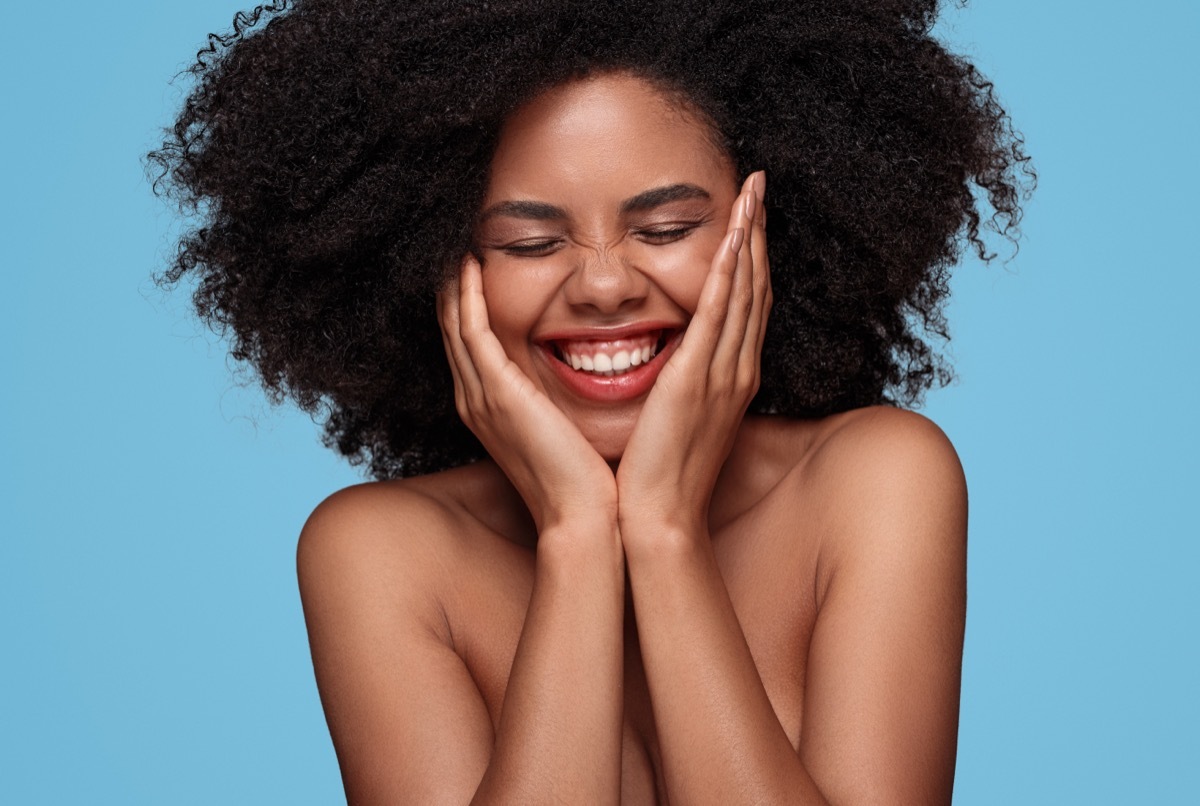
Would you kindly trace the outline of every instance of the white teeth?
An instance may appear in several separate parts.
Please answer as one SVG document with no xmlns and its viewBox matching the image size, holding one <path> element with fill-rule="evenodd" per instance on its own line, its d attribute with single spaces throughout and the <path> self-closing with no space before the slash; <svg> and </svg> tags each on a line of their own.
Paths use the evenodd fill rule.
<svg viewBox="0 0 1200 806">
<path fill-rule="evenodd" d="M 644 339 L 641 346 L 622 346 L 614 352 L 606 352 L 606 345 L 600 344 L 590 346 L 584 343 L 564 344 L 558 349 L 563 362 L 575 370 L 588 372 L 608 377 L 621 374 L 650 361 L 657 352 L 657 342 L 645 343 L 651 339 Z M 618 345 L 610 343 L 609 350 Z"/>
</svg>

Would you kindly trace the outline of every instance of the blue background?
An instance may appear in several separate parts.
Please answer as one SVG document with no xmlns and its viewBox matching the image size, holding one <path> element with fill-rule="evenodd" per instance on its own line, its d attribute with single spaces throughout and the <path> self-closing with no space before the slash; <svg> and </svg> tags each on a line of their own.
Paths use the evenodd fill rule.
<svg viewBox="0 0 1200 806">
<path fill-rule="evenodd" d="M 292 409 L 272 409 L 253 385 L 239 385 L 221 345 L 188 312 L 186 292 L 164 297 L 147 278 L 170 257 L 175 215 L 150 195 L 139 161 L 180 102 L 185 83 L 167 86 L 211 31 L 226 29 L 239 3 L 221 0 L 181 4 L 129 0 L 117 12 L 97 3 L 57 3 L 54 21 L 6 15 L 10 31 L 0 52 L 3 107 L 0 331 L 3 480 L 0 489 L 0 802 L 105 804 L 326 803 L 341 799 L 340 782 L 312 677 L 293 569 L 294 541 L 308 512 L 328 493 L 361 478 L 320 446 L 312 422 Z M 1018 256 L 1005 266 L 966 263 L 957 274 L 950 311 L 958 384 L 931 394 L 925 411 L 946 429 L 960 451 L 971 486 L 970 594 L 957 791 L 961 804 L 1194 803 L 1197 743 L 1197 526 L 1189 501 L 1197 489 L 1195 308 L 1200 286 L 1196 254 L 1200 10 L 1183 0 L 1142 6 L 1135 14 L 1112 2 L 990 0 L 947 12 L 940 31 L 976 59 L 1025 134 L 1041 177 Z"/>
</svg>

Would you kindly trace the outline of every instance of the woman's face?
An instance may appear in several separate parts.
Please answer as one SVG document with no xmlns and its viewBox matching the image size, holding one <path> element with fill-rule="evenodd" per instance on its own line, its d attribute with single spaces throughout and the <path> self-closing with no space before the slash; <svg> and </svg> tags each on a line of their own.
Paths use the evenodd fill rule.
<svg viewBox="0 0 1200 806">
<path fill-rule="evenodd" d="M 619 73 L 573 82 L 550 90 L 516 111 L 502 129 L 476 234 L 490 324 L 507 354 L 576 425 L 603 457 L 619 459 L 648 393 L 691 318 L 715 252 L 726 231 L 730 212 L 739 189 L 731 160 L 716 147 L 705 124 L 643 80 Z"/>
</svg>

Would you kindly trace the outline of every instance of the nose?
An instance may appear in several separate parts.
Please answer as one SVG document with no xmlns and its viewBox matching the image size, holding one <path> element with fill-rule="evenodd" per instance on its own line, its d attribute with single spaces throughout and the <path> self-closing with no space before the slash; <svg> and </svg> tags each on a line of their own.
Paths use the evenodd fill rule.
<svg viewBox="0 0 1200 806">
<path fill-rule="evenodd" d="M 629 260 L 619 245 L 614 247 L 581 249 L 578 262 L 563 287 L 564 297 L 569 304 L 576 307 L 589 308 L 604 314 L 622 313 L 638 306 L 647 296 L 649 281 L 645 274 Z"/>
</svg>

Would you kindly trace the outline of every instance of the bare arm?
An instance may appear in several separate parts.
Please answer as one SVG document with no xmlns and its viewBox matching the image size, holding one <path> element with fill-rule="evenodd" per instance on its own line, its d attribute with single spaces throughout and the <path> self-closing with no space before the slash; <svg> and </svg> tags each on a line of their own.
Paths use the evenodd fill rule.
<svg viewBox="0 0 1200 806">
<path fill-rule="evenodd" d="M 616 534 L 591 536 L 569 530 L 543 534 L 529 605 L 495 734 L 480 691 L 452 643 L 434 581 L 454 573 L 447 518 L 434 503 L 402 490 L 379 491 L 368 487 L 343 491 L 321 506 L 308 521 L 299 543 L 298 570 L 316 675 L 350 804 L 509 802 L 616 802 L 620 790 L 621 666 L 624 566 Z"/>
<path fill-rule="evenodd" d="M 747 406 L 758 387 L 759 359 L 771 296 L 766 244 L 763 175 L 751 174 L 732 210 L 728 237 L 718 251 L 684 340 L 661 374 L 644 407 L 617 473 L 619 516 L 643 658 L 671 801 L 691 804 L 743 802 L 811 804 L 873 802 L 921 804 L 948 801 L 953 773 L 964 599 L 965 490 L 956 457 L 941 433 L 921 418 L 892 411 L 859 417 L 825 444 L 826 470 L 803 483 L 818 486 L 829 514 L 805 532 L 821 535 L 822 594 L 810 649 L 800 753 L 792 747 L 771 706 L 717 567 L 706 518 L 713 487 Z"/>
<path fill-rule="evenodd" d="M 818 617 L 809 650 L 801 758 L 833 803 L 949 804 L 953 788 L 966 602 L 967 490 L 960 463 L 951 444 L 936 426 L 917 415 L 882 410 L 858 428 L 845 430 L 829 468 L 829 482 L 839 485 L 824 515 L 832 536 L 822 552 L 828 559 Z"/>
<path fill-rule="evenodd" d="M 491 760 L 473 802 L 617 802 L 620 790 L 621 762 L 624 559 L 617 526 L 616 484 L 610 469 L 577 429 L 509 359 L 490 328 L 482 287 L 482 266 L 472 254 L 465 257 L 458 284 L 440 295 L 438 314 L 454 379 L 457 411 L 508 476 L 528 508 L 538 533 L 536 569 L 530 603 L 510 675 Z"/>
<path fill-rule="evenodd" d="M 829 447 L 842 453 L 828 473 L 837 479 L 821 518 L 834 533 L 822 548 L 822 594 L 808 658 L 800 751 L 797 755 L 772 709 L 719 574 L 707 535 L 647 522 L 640 538 L 623 525 L 642 650 L 671 799 L 691 804 L 742 802 L 817 804 L 949 804 L 953 781 L 965 599 L 965 486 L 953 451 L 932 425 L 925 424 L 912 433 L 895 433 L 893 417 L 890 425 L 865 428 Z"/>
<path fill-rule="evenodd" d="M 348 802 L 355 805 L 407 802 L 462 804 L 470 801 L 489 762 L 494 732 L 484 702 L 462 659 L 454 651 L 441 605 L 429 580 L 442 569 L 444 553 L 434 543 L 446 526 L 432 502 L 400 489 L 385 493 L 370 486 L 340 491 L 316 509 L 303 530 L 298 548 L 298 574 L 316 677 L 334 746 L 337 752 Z"/>
<path fill-rule="evenodd" d="M 620 794 L 622 705 L 621 675 L 623 642 L 624 561 L 616 531 L 589 535 L 569 527 L 540 535 L 537 568 L 529 609 L 511 672 L 491 762 L 473 803 L 618 803 Z"/>
<path fill-rule="evenodd" d="M 351 803 L 617 803 L 621 774 L 624 558 L 616 523 L 616 487 L 611 470 L 564 415 L 509 361 L 489 328 L 480 285 L 480 266 L 472 259 L 465 261 L 461 287 L 451 287 L 439 299 L 439 316 L 454 378 L 458 411 L 515 485 L 533 516 L 539 537 L 531 595 L 494 734 L 480 691 L 458 653 L 433 582 L 455 572 L 445 548 L 462 525 L 432 502 L 393 486 L 387 507 L 363 499 L 370 494 L 352 489 L 321 506 L 304 529 L 299 554 L 300 580 L 318 682 Z"/>
</svg>

